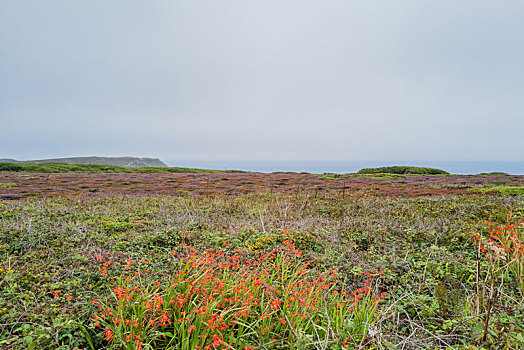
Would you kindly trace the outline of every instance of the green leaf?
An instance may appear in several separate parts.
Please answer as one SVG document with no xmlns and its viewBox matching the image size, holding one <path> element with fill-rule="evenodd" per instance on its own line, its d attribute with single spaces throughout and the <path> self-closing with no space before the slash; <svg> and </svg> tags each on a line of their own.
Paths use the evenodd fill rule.
<svg viewBox="0 0 524 350">
<path fill-rule="evenodd" d="M 85 338 L 89 345 L 92 350 L 95 350 L 95 348 L 93 344 L 92 340 L 89 334 L 85 328 L 81 323 L 77 323 L 78 328 L 83 332 Z"/>
<path fill-rule="evenodd" d="M 477 323 L 473 328 L 473 332 L 472 332 L 474 336 L 478 336 L 483 333 L 483 331 L 484 325 L 481 323 Z"/>
</svg>

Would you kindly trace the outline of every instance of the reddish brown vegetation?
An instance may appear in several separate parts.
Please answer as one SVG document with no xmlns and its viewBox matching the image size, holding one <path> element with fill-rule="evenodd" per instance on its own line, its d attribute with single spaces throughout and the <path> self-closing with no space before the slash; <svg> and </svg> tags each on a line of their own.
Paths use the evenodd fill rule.
<svg viewBox="0 0 524 350">
<path fill-rule="evenodd" d="M 189 194 L 197 195 L 206 194 L 234 194 L 261 191 L 288 193 L 294 193 L 306 191 L 314 193 L 334 192 L 348 194 L 412 197 L 460 194 L 476 195 L 470 189 L 495 183 L 509 185 L 524 185 L 524 176 L 512 175 L 413 176 L 408 175 L 391 178 L 369 178 L 346 175 L 321 176 L 308 174 L 225 173 L 177 174 L 74 174 L 70 173 L 50 174 L 7 173 L 0 173 L 0 182 L 9 182 L 17 185 L 0 190 L 2 195 L 41 196 L 61 194 L 77 194 L 82 192 L 136 194 L 168 194 L 172 195 Z"/>
</svg>

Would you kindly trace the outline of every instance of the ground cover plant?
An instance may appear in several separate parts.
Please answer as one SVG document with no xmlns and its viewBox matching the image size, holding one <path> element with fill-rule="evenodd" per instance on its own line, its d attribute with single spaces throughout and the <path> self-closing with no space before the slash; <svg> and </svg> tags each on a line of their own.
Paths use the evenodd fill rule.
<svg viewBox="0 0 524 350">
<path fill-rule="evenodd" d="M 494 186 L 504 186 L 512 188 L 524 185 L 523 177 L 515 175 L 467 175 L 445 176 L 413 175 L 383 174 L 325 174 L 321 175 L 305 174 L 222 173 L 102 173 L 98 174 L 70 173 L 25 173 L 0 171 L 0 183 L 9 183 L 8 188 L 0 188 L 0 197 L 13 198 L 48 195 L 97 193 L 98 194 L 127 194 L 208 195 L 233 195 L 247 193 L 276 192 L 289 194 L 306 192 L 314 196 L 321 196 L 333 194 L 366 196 L 410 197 L 429 196 L 458 195 L 477 196 L 476 190 L 488 189 L 489 193 Z"/>
<path fill-rule="evenodd" d="M 475 188 L 471 189 L 472 191 L 489 192 L 498 192 L 505 195 L 522 196 L 524 195 L 524 186 L 492 186 L 494 187 L 489 187 Z"/>
<path fill-rule="evenodd" d="M 524 177 L 499 174 L 468 176 L 425 176 L 365 177 L 350 175 L 319 176 L 304 174 L 50 174 L 0 173 L 0 183 L 11 184 L 0 189 L 0 217 L 0 348 L 13 349 L 381 349 L 519 349 L 524 347 L 523 263 L 524 205 L 522 196 L 495 191 L 471 191 L 499 186 L 514 187 L 524 186 Z"/>
</svg>

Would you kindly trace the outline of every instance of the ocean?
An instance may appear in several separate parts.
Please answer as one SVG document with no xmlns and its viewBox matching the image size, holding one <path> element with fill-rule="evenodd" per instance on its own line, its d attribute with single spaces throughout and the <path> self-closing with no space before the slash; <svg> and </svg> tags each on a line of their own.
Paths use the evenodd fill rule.
<svg viewBox="0 0 524 350">
<path fill-rule="evenodd" d="M 319 174 L 326 173 L 353 173 L 363 168 L 400 165 L 418 166 L 436 168 L 444 170 L 454 174 L 474 174 L 498 171 L 518 175 L 524 174 L 524 161 L 292 161 L 252 161 L 230 160 L 171 160 L 166 162 L 169 166 L 224 170 L 241 170 L 267 173 L 279 171 L 304 172 Z"/>
</svg>

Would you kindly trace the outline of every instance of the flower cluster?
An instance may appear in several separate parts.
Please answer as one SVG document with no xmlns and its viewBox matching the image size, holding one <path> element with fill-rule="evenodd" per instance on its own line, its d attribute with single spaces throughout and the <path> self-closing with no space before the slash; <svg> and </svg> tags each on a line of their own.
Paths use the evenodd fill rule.
<svg viewBox="0 0 524 350">
<path fill-rule="evenodd" d="M 483 223 L 487 228 L 487 233 L 478 232 L 468 235 L 474 239 L 473 244 L 487 261 L 490 267 L 501 273 L 507 272 L 509 277 L 513 278 L 522 297 L 524 293 L 524 219 L 516 215 L 510 211 L 507 219 L 505 225 L 494 225 L 489 220 Z"/>
<path fill-rule="evenodd" d="M 302 252 L 296 249 L 292 240 L 284 240 L 283 246 L 268 252 L 255 252 L 236 249 L 227 251 L 212 249 L 200 251 L 183 243 L 177 251 L 172 251 L 178 261 L 171 277 L 144 282 L 147 261 L 128 261 L 126 265 L 128 272 L 115 279 L 116 284 L 112 289 L 115 297 L 113 302 L 104 303 L 97 301 L 98 311 L 93 317 L 95 325 L 100 328 L 109 346 L 141 349 L 148 345 L 154 348 L 168 348 L 174 346 L 181 349 L 252 349 L 276 346 L 285 347 L 295 343 L 316 344 L 346 344 L 350 341 L 359 343 L 368 337 L 368 325 L 373 322 L 376 308 L 386 293 L 375 296 L 375 285 L 370 278 L 362 288 L 349 292 L 337 272 L 332 270 L 319 273 L 309 268 L 311 261 L 303 261 Z M 379 271 L 368 276 L 381 276 Z M 101 272 L 107 274 L 107 268 Z"/>
<path fill-rule="evenodd" d="M 510 260 L 522 261 L 522 258 L 524 254 L 524 235 L 521 228 L 524 227 L 524 220 L 512 217 L 511 217 L 513 213 L 510 210 L 506 225 L 493 226 L 493 223 L 489 221 L 482 223 L 489 228 L 488 237 L 483 237 L 480 233 L 470 234 L 469 236 L 475 239 L 474 245 L 478 245 L 478 247 L 487 259 L 499 259 L 506 258 Z"/>
</svg>

